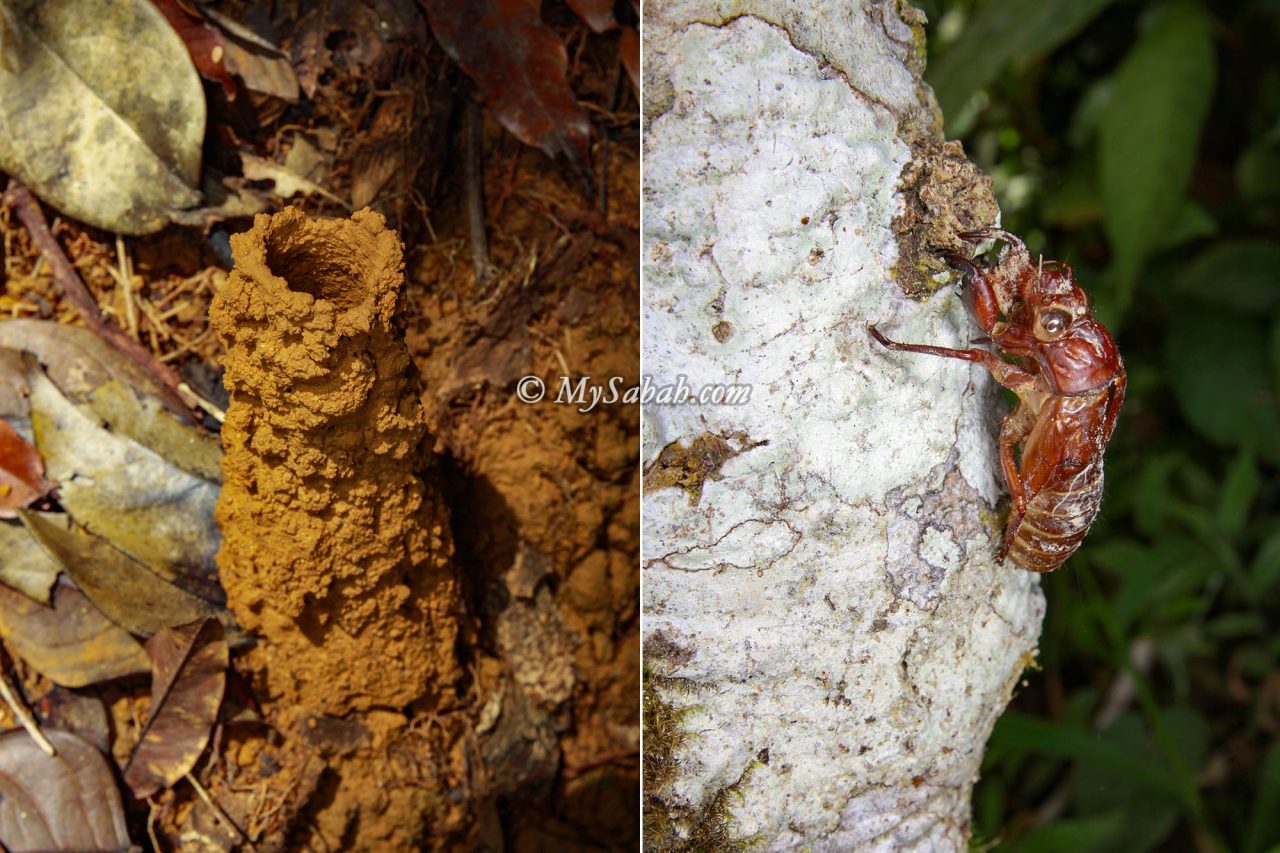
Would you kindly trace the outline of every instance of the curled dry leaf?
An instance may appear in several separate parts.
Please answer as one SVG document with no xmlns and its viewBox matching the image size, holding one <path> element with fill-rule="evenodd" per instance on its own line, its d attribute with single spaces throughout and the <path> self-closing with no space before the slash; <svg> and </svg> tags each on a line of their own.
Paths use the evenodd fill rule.
<svg viewBox="0 0 1280 853">
<path fill-rule="evenodd" d="M 240 156 L 243 174 L 246 179 L 271 181 L 274 185 L 274 192 L 280 199 L 288 199 L 300 193 L 306 195 L 319 195 L 345 208 L 351 209 L 346 202 L 306 177 L 291 171 L 286 167 L 256 155 L 242 152 Z"/>
<path fill-rule="evenodd" d="M 19 510 L 20 516 L 38 541 L 63 568 L 85 595 L 112 621 L 135 634 L 150 636 L 166 626 L 182 624 L 215 615 L 233 625 L 231 613 L 166 581 L 143 565 L 77 525 L 67 515 L 34 513 L 28 510 Z"/>
<path fill-rule="evenodd" d="M 567 53 L 561 38 L 542 22 L 538 0 L 477 0 L 471 3 L 459 3 L 448 0 L 423 0 L 434 33 L 441 46 L 476 83 L 486 103 L 504 127 L 526 144 L 537 147 L 553 157 L 563 153 L 581 173 L 588 173 L 590 123 L 566 79 Z"/>
<path fill-rule="evenodd" d="M 0 521 L 0 583 L 41 604 L 50 604 L 50 591 L 56 581 L 60 567 L 32 537 L 30 533 L 20 521 Z"/>
<path fill-rule="evenodd" d="M 300 92 L 299 82 L 288 56 L 276 46 L 248 28 L 207 5 L 200 5 L 200 11 L 214 25 L 220 29 L 222 36 L 220 44 L 226 52 L 225 61 L 227 69 L 241 80 L 248 90 L 292 102 L 298 99 Z"/>
<path fill-rule="evenodd" d="M 167 224 L 171 209 L 195 206 L 206 115 L 203 91 L 184 44 L 149 0 L 12 0 L 5 4 L 14 15 L 19 72 L 0 71 L 0 169 L 11 174 L 60 210 L 92 225 L 129 234 L 152 233 Z"/>
<path fill-rule="evenodd" d="M 44 462 L 37 448 L 26 441 L 4 418 L 0 417 L 0 519 L 15 519 L 14 509 L 29 506 L 49 492 L 53 485 L 44 478 Z"/>
<path fill-rule="evenodd" d="M 144 798 L 172 785 L 193 767 L 209 740 L 225 690 L 229 651 L 221 624 L 211 618 L 187 625 L 163 629 L 148 641 L 146 648 L 153 665 L 151 713 L 144 733 L 125 770 L 125 781 L 137 797 Z"/>
<path fill-rule="evenodd" d="M 9 649 L 37 671 L 59 685 L 75 688 L 126 676 L 146 673 L 149 669 L 148 659 L 141 646 L 126 630 L 108 619 L 76 588 L 64 582 L 54 588 L 51 607 L 40 604 L 0 584 L 0 633 Z"/>
<path fill-rule="evenodd" d="M 46 733 L 58 754 L 47 756 L 25 731 L 14 730 L 0 734 L 0 844 L 11 853 L 30 851 L 120 851 L 130 846 L 120 794 L 113 775 L 104 758 L 96 749 L 74 734 L 53 730 Z"/>
</svg>

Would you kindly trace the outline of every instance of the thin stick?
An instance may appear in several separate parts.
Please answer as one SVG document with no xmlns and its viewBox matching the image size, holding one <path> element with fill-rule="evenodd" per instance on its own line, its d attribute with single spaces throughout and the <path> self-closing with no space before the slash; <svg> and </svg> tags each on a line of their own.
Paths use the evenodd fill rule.
<svg viewBox="0 0 1280 853">
<path fill-rule="evenodd" d="M 137 308 L 134 303 L 133 296 L 133 284 L 131 267 L 126 254 L 123 236 L 117 233 L 116 244 L 119 267 L 119 274 L 118 279 L 123 291 L 126 317 L 128 325 L 128 334 L 135 340 L 139 340 L 138 329 Z"/>
<path fill-rule="evenodd" d="M 35 720 L 27 709 L 20 702 L 10 686 L 6 677 L 0 672 L 0 694 L 13 713 L 20 725 L 25 729 L 41 748 L 45 752 L 50 756 L 56 756 L 56 750 L 39 728 Z"/>
<path fill-rule="evenodd" d="M 482 132 L 482 119 L 480 103 L 468 95 L 465 99 L 464 112 L 464 170 L 465 198 L 475 279 L 478 292 L 488 276 L 489 262 L 485 222 Z"/>
<path fill-rule="evenodd" d="M 249 840 L 245 834 L 215 801 L 189 770 L 184 776 L 201 798 L 213 811 L 218 820 L 233 832 L 239 841 L 248 844 Z"/>
<path fill-rule="evenodd" d="M 172 369 L 158 361 L 152 353 L 105 318 L 101 310 L 82 279 L 53 236 L 34 197 L 21 183 L 11 178 L 3 197 L 4 203 L 13 209 L 28 231 L 35 246 L 40 249 L 64 295 L 77 309 L 88 327 L 133 361 L 159 384 L 159 389 L 167 404 L 176 411 L 190 412 L 176 390 L 181 380 Z"/>
</svg>

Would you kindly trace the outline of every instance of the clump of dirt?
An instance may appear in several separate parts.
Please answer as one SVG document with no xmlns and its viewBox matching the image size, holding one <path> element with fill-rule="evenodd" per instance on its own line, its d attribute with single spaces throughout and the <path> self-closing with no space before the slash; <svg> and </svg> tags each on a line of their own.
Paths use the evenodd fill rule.
<svg viewBox="0 0 1280 853">
<path fill-rule="evenodd" d="M 311 803 L 310 830 L 320 839 L 342 839 L 345 849 L 405 848 L 418 842 L 426 824 L 445 825 L 447 760 L 398 770 L 392 754 L 415 736 L 405 707 L 435 708 L 452 693 L 461 671 L 456 656 L 460 594 L 454 575 L 448 510 L 434 482 L 416 475 L 425 465 L 426 418 L 419 400 L 418 376 L 403 341 L 399 306 L 404 274 L 400 241 L 378 214 L 363 210 L 348 220 L 313 220 L 294 208 L 272 216 L 259 215 L 252 230 L 231 239 L 237 265 L 211 306 L 210 319 L 226 346 L 225 380 L 231 399 L 222 433 L 224 482 L 216 510 L 223 537 L 217 563 L 230 606 L 242 626 L 262 639 L 244 660 L 279 738 L 273 742 L 250 738 L 236 751 L 236 767 L 220 796 L 252 824 L 253 812 L 230 784 L 239 775 L 258 779 L 288 773 L 299 795 L 282 797 L 282 807 Z M 386 780 L 400 776 L 403 784 L 387 789 Z"/>
<path fill-rule="evenodd" d="M 211 321 L 226 345 L 225 382 L 232 398 L 222 433 L 224 482 L 216 508 L 223 539 L 217 562 L 228 602 L 243 627 L 261 636 L 270 697 L 293 696 L 298 709 L 337 715 L 374 705 L 403 706 L 456 677 L 457 588 L 452 571 L 448 513 L 437 490 L 417 476 L 426 426 L 416 377 L 396 316 L 403 276 L 400 242 L 379 214 L 363 211 L 346 220 L 312 220 L 294 208 L 272 216 L 259 215 L 252 230 L 232 238 L 237 266 L 211 306 Z"/>
<path fill-rule="evenodd" d="M 894 277 L 907 296 L 918 299 L 925 298 L 938 288 L 931 278 L 949 268 L 947 261 L 935 253 L 941 249 L 968 255 L 973 247 L 957 237 L 958 233 L 993 225 L 1000 218 L 991 180 L 966 158 L 961 142 L 951 141 L 938 143 L 930 142 L 913 146 L 911 159 L 903 170 L 897 189 L 904 201 L 904 212 L 893 221 L 900 256 L 894 268 Z"/>
<path fill-rule="evenodd" d="M 665 447 L 645 471 L 644 486 L 649 491 L 672 487 L 684 489 L 688 495 L 691 506 L 696 506 L 700 500 L 706 480 L 721 480 L 720 470 L 726 462 L 743 452 L 768 442 L 751 442 L 745 432 L 739 432 L 727 437 L 711 433 L 701 434 L 693 438 L 687 448 L 679 442 L 674 442 Z"/>
</svg>

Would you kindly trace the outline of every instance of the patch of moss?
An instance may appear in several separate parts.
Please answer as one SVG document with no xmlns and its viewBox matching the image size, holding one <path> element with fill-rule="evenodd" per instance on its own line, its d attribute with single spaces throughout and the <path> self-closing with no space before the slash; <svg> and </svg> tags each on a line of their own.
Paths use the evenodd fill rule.
<svg viewBox="0 0 1280 853">
<path fill-rule="evenodd" d="M 646 660 L 642 675 L 643 783 L 644 849 L 656 853 L 702 853 L 706 851 L 740 851 L 753 846 L 759 839 L 735 837 L 731 805 L 743 802 L 742 792 L 754 770 L 767 760 L 763 751 L 743 771 L 735 782 L 719 788 L 695 808 L 669 802 L 669 787 L 679 771 L 678 751 L 694 736 L 688 729 L 685 719 L 699 708 L 696 704 L 678 708 L 664 697 L 664 693 L 696 694 L 700 687 L 698 682 L 660 674 L 658 670 L 671 668 L 692 657 L 692 652 L 673 641 L 660 630 L 645 639 Z"/>
</svg>

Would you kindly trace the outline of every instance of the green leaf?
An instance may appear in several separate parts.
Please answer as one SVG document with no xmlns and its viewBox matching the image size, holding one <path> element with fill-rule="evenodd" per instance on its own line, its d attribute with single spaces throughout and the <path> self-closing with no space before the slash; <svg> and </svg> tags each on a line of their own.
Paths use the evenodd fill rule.
<svg viewBox="0 0 1280 853">
<path fill-rule="evenodd" d="M 1249 571 L 1259 594 L 1267 594 L 1280 580 L 1280 529 L 1273 532 L 1263 543 L 1254 559 Z"/>
<path fill-rule="evenodd" d="M 1029 832 L 1016 847 L 1020 853 L 1086 853 L 1090 851 L 1110 849 L 1123 833 L 1126 821 L 1123 811 L 1117 810 L 1094 816 L 1061 820 Z"/>
<path fill-rule="evenodd" d="M 1173 218 L 1168 228 L 1163 231 L 1152 247 L 1152 252 L 1164 252 L 1204 238 L 1215 236 L 1219 230 L 1219 225 L 1206 208 L 1190 199 L 1184 199 Z"/>
<path fill-rule="evenodd" d="M 1269 350 L 1270 361 L 1272 376 L 1272 380 L 1277 389 L 1280 389 L 1280 315 L 1277 315 L 1274 320 L 1270 331 Z"/>
<path fill-rule="evenodd" d="M 1280 279 L 1276 278 L 1280 266 L 1280 243 L 1260 240 L 1236 243 L 1214 245 L 1196 257 L 1180 277 L 1177 285 L 1180 293 L 1256 315 L 1268 315 L 1280 301 Z"/>
<path fill-rule="evenodd" d="M 1041 215 L 1044 223 L 1068 229 L 1076 229 L 1098 222 L 1102 216 L 1102 206 L 1097 187 L 1096 177 L 1091 163 L 1085 158 L 1073 158 L 1071 171 L 1060 185 L 1047 194 L 1041 206 Z"/>
<path fill-rule="evenodd" d="M 961 36 L 927 72 L 927 80 L 933 87 L 944 116 L 958 111 L 972 95 L 995 77 L 1006 64 L 1041 56 L 1077 33 L 1112 0 L 984 0 Z"/>
<path fill-rule="evenodd" d="M 1263 761 L 1254 787 L 1256 791 L 1249 825 L 1245 835 L 1244 852 L 1255 853 L 1271 849 L 1280 839 L 1280 743 L 1273 743 Z"/>
<path fill-rule="evenodd" d="M 1190 423 L 1206 437 L 1224 446 L 1240 446 L 1250 442 L 1265 457 L 1273 461 L 1280 459 L 1280 412 L 1271 381 L 1265 335 L 1256 321 L 1231 312 L 1186 304 L 1171 318 L 1166 339 L 1166 360 L 1179 406 Z"/>
<path fill-rule="evenodd" d="M 1132 752 L 1122 749 L 1099 736 L 1048 721 L 1015 712 L 1008 712 L 999 719 L 992 736 L 993 741 L 998 739 L 1006 746 L 1019 747 L 1031 753 L 1070 759 L 1099 768 L 1114 778 L 1130 785 L 1156 792 L 1176 800 L 1180 798 L 1181 793 L 1175 780 L 1165 771 Z"/>
<path fill-rule="evenodd" d="M 1201 131 L 1213 93 L 1215 67 L 1210 22 L 1200 6 L 1190 0 L 1180 0 L 1165 8 L 1139 39 L 1116 73 L 1114 87 L 1101 120 L 1099 146 L 1099 180 L 1104 209 L 1104 224 L 1112 246 L 1114 275 L 1126 302 L 1131 295 L 1136 276 L 1146 258 L 1169 229 L 1179 209 L 1196 157 Z"/>
<path fill-rule="evenodd" d="M 1240 449 L 1226 473 L 1218 499 L 1216 514 L 1218 527 L 1230 537 L 1238 536 L 1243 529 L 1261 485 L 1254 452 L 1247 446 Z"/>
</svg>

